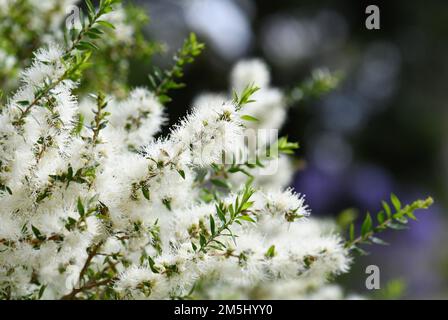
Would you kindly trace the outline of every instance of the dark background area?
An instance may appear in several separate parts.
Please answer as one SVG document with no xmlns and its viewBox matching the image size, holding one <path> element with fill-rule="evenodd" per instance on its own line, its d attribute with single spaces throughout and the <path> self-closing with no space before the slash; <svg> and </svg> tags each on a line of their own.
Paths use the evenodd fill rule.
<svg viewBox="0 0 448 320">
<path fill-rule="evenodd" d="M 291 108 L 283 133 L 302 145 L 296 157 L 305 160 L 306 167 L 295 174 L 294 185 L 299 192 L 305 193 L 315 216 L 335 216 L 344 209 L 357 208 L 362 212 L 379 210 L 381 201 L 394 192 L 405 202 L 432 194 L 437 203 L 430 211 L 419 214 L 419 222 L 411 224 L 411 230 L 385 235 L 391 246 L 369 248 L 371 255 L 358 260 L 354 267 L 355 277 L 340 277 L 352 291 L 371 296 L 364 286 L 364 269 L 370 263 L 381 267 L 383 292 L 372 294 L 383 298 L 400 279 L 406 284 L 404 298 L 448 298 L 448 259 L 446 223 L 448 198 L 448 3 L 443 1 L 280 1 L 218 0 L 178 1 L 132 1 L 147 8 L 151 19 L 147 32 L 150 38 L 168 43 L 168 54 L 155 58 L 155 63 L 162 67 L 169 65 L 172 54 L 191 30 L 207 45 L 206 51 L 187 71 L 184 80 L 188 88 L 173 93 L 173 102 L 168 105 L 171 124 L 186 113 L 195 96 L 203 91 L 222 92 L 228 90 L 229 70 L 241 58 L 258 57 L 266 61 L 271 68 L 273 86 L 290 88 L 307 78 L 314 69 L 323 67 L 344 73 L 344 80 L 336 91 L 319 100 L 296 105 Z M 371 3 L 380 7 L 381 30 L 367 30 L 365 26 L 365 9 Z M 136 85 L 143 84 L 150 67 L 134 64 L 131 81 Z M 388 287 L 388 280 L 397 280 Z"/>
</svg>

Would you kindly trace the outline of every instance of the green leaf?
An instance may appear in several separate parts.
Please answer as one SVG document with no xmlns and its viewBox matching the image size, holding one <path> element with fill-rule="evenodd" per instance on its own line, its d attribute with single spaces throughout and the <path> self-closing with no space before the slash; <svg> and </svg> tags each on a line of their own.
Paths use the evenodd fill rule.
<svg viewBox="0 0 448 320">
<path fill-rule="evenodd" d="M 372 226 L 372 220 L 370 214 L 371 213 L 367 213 L 367 214 L 361 227 L 361 234 L 363 237 L 371 230 Z"/>
<path fill-rule="evenodd" d="M 349 233 L 350 241 L 353 241 L 355 237 L 355 228 L 354 223 L 352 223 L 351 222 L 350 227 Z"/>
<path fill-rule="evenodd" d="M 275 255 L 276 254 L 275 249 L 275 245 L 272 245 L 272 247 L 271 245 L 265 254 L 265 257 L 268 258 L 273 258 Z"/>
<path fill-rule="evenodd" d="M 171 199 L 165 198 L 166 199 L 162 199 L 162 202 L 169 211 L 171 211 L 172 210 L 171 205 Z"/>
<path fill-rule="evenodd" d="M 289 154 L 294 154 L 294 151 L 299 148 L 299 144 L 296 142 L 290 142 L 288 141 L 288 137 L 282 137 L 277 140 L 277 141 L 270 149 L 270 154 L 273 156 L 278 156 L 278 153 Z"/>
<path fill-rule="evenodd" d="M 46 238 L 41 234 L 40 230 L 33 225 L 31 225 L 32 231 L 37 239 L 39 240 L 43 240 Z"/>
<path fill-rule="evenodd" d="M 342 77 L 342 74 L 338 72 L 333 73 L 327 70 L 323 69 L 317 69 L 312 71 L 312 75 L 308 79 L 294 87 L 291 91 L 287 96 L 287 100 L 289 105 L 300 102 L 304 100 L 315 99 L 319 98 L 323 95 L 331 91 L 337 87 Z"/>
<path fill-rule="evenodd" d="M 214 235 L 215 235 L 215 221 L 212 215 L 209 216 L 210 222 L 210 226 L 211 234 Z"/>
<path fill-rule="evenodd" d="M 83 205 L 82 201 L 80 197 L 78 197 L 77 204 L 77 209 L 80 216 L 83 217 L 85 214 L 85 209 Z"/>
<path fill-rule="evenodd" d="M 100 39 L 101 37 L 97 34 L 93 32 L 89 31 L 85 33 L 90 39 Z"/>
<path fill-rule="evenodd" d="M 220 207 L 221 206 L 216 205 L 215 208 L 216 206 L 216 211 L 219 218 L 224 224 L 226 221 L 225 213 L 223 211 Z"/>
<path fill-rule="evenodd" d="M 244 211 L 250 208 L 254 203 L 253 201 L 249 201 L 245 203 L 244 203 L 241 208 L 241 211 Z"/>
<path fill-rule="evenodd" d="M 80 41 L 76 46 L 77 49 L 82 50 L 97 50 L 99 49 L 96 45 L 91 42 L 87 41 Z"/>
<path fill-rule="evenodd" d="M 254 102 L 255 101 L 250 99 L 252 95 L 260 89 L 260 88 L 256 86 L 253 84 L 248 84 L 244 89 L 240 96 L 234 91 L 233 95 L 234 99 L 234 104 L 236 104 L 238 110 L 240 110 L 242 106 L 246 105 L 246 104 Z"/>
<path fill-rule="evenodd" d="M 43 295 L 43 293 L 44 293 L 47 286 L 46 285 L 42 285 L 40 289 L 39 290 L 38 295 L 38 299 L 41 299 Z"/>
<path fill-rule="evenodd" d="M 390 207 L 387 202 L 383 201 L 382 202 L 382 203 L 384 210 L 386 213 L 388 218 L 390 219 L 392 214 Z"/>
<path fill-rule="evenodd" d="M 373 237 L 373 236 L 368 239 L 370 240 L 374 243 L 380 245 L 389 245 L 388 243 L 379 238 L 375 237 Z"/>
<path fill-rule="evenodd" d="M 210 180 L 212 184 L 218 187 L 226 189 L 230 189 L 230 187 L 227 181 L 222 180 L 218 179 L 212 179 Z"/>
<path fill-rule="evenodd" d="M 161 94 L 158 96 L 160 103 L 164 104 L 172 101 L 172 100 L 169 96 L 162 94 Z"/>
<path fill-rule="evenodd" d="M 86 0 L 85 2 L 87 6 L 89 12 L 90 12 L 94 13 L 95 11 L 94 7 L 91 1 L 90 0 Z"/>
<path fill-rule="evenodd" d="M 412 211 L 408 211 L 407 213 L 406 211 L 406 215 L 411 219 L 415 221 L 417 221 L 417 219 L 415 215 L 414 215 Z"/>
<path fill-rule="evenodd" d="M 235 215 L 235 213 L 234 209 L 232 205 L 230 205 L 228 209 L 229 209 L 231 219 L 233 219 Z"/>
<path fill-rule="evenodd" d="M 377 219 L 380 225 L 381 224 L 385 221 L 385 216 L 384 211 L 380 211 L 377 215 Z"/>
<path fill-rule="evenodd" d="M 142 192 L 144 196 L 147 200 L 150 200 L 150 193 L 148 187 L 146 185 L 142 185 L 141 190 L 142 188 Z"/>
<path fill-rule="evenodd" d="M 401 207 L 401 203 L 400 201 L 396 195 L 392 193 L 391 196 L 391 201 L 393 205 L 396 210 L 396 211 L 400 211 Z"/>
<path fill-rule="evenodd" d="M 72 180 L 73 176 L 73 169 L 70 165 L 67 172 L 67 180 L 70 180 L 68 181 Z"/>
<path fill-rule="evenodd" d="M 202 248 L 204 248 L 206 244 L 206 242 L 207 242 L 205 237 L 201 232 L 200 237 L 199 241 L 200 239 L 200 244 Z"/>
<path fill-rule="evenodd" d="M 153 259 L 149 256 L 147 256 L 147 259 L 149 263 L 150 268 L 154 273 L 158 273 L 160 272 L 158 268 L 156 266 L 155 268 L 155 263 Z"/>
<path fill-rule="evenodd" d="M 226 247 L 226 245 L 218 240 L 216 239 L 212 240 L 221 248 L 219 249 L 225 249 Z"/>
<path fill-rule="evenodd" d="M 17 105 L 18 104 L 21 106 L 28 106 L 30 104 L 29 101 L 25 100 L 20 100 L 22 101 L 17 101 Z"/>
<path fill-rule="evenodd" d="M 248 221 L 254 223 L 256 223 L 256 221 L 249 216 L 247 215 L 242 215 L 238 217 L 239 220 L 243 220 Z"/>
<path fill-rule="evenodd" d="M 241 118 L 243 120 L 251 122 L 259 122 L 259 119 L 256 118 L 252 116 L 248 115 L 242 115 Z"/>
<path fill-rule="evenodd" d="M 180 170 L 177 170 L 179 174 L 180 174 L 183 179 L 185 179 L 185 172 L 184 171 L 179 169 Z"/>
</svg>

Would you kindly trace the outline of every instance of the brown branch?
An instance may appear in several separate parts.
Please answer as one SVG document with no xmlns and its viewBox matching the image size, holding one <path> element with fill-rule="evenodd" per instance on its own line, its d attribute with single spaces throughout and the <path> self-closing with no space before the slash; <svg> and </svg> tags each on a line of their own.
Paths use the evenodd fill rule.
<svg viewBox="0 0 448 320">
<path fill-rule="evenodd" d="M 75 298 L 77 294 L 86 290 L 99 286 L 104 285 L 113 280 L 113 278 L 109 278 L 111 279 L 106 279 L 98 282 L 96 281 L 91 281 L 78 288 L 74 288 L 70 293 L 66 295 L 61 298 L 63 300 L 70 300 Z M 100 242 L 96 244 L 92 247 L 84 264 L 80 272 L 79 279 L 79 283 L 81 283 L 83 278 L 89 267 L 93 259 L 98 253 L 98 251 L 103 244 L 101 240 Z"/>
<path fill-rule="evenodd" d="M 109 283 L 114 281 L 117 278 L 110 278 L 100 281 L 91 281 L 79 288 L 74 288 L 69 294 L 65 295 L 60 299 L 63 300 L 71 300 L 75 299 L 77 294 L 82 292 L 86 290 L 98 287 L 109 284 Z"/>
<path fill-rule="evenodd" d="M 94 257 L 96 256 L 99 249 L 102 246 L 103 242 L 101 240 L 100 242 L 95 245 L 94 245 L 89 254 L 82 269 L 81 269 L 79 277 L 79 282 L 81 282 L 84 275 L 90 265 L 91 262 Z"/>
</svg>

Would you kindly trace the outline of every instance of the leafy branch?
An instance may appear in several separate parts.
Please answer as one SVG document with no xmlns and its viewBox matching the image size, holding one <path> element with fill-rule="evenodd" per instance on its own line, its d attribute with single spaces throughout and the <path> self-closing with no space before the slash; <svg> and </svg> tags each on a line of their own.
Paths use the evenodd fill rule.
<svg viewBox="0 0 448 320">
<path fill-rule="evenodd" d="M 33 100 L 31 101 L 23 100 L 17 102 L 20 107 L 19 108 L 21 112 L 19 117 L 13 121 L 13 125 L 17 127 L 23 126 L 25 122 L 25 117 L 30 113 L 32 108 L 36 105 L 43 99 L 48 96 L 51 90 L 65 80 L 71 78 L 75 78 L 79 73 L 86 66 L 89 56 L 91 54 L 87 53 L 83 56 L 77 55 L 74 56 L 68 65 L 67 70 L 57 79 L 53 81 L 47 80 L 42 88 L 38 89 Z M 20 108 L 23 107 L 24 109 Z"/>
<path fill-rule="evenodd" d="M 176 82 L 176 79 L 182 78 L 184 74 L 183 69 L 185 65 L 193 63 L 195 58 L 201 53 L 205 46 L 203 43 L 198 42 L 195 33 L 190 33 L 189 37 L 185 40 L 181 49 L 174 55 L 174 64 L 171 69 L 163 71 L 159 69 L 155 68 L 154 73 L 148 76 L 152 90 L 161 103 L 166 103 L 171 101 L 171 99 L 168 95 L 168 92 L 173 89 L 178 89 L 182 88 L 186 85 L 180 82 Z"/>
<path fill-rule="evenodd" d="M 112 24 L 106 21 L 99 20 L 101 16 L 112 11 L 114 5 L 121 2 L 121 0 L 102 0 L 100 1 L 98 9 L 95 8 L 90 0 L 85 1 L 88 11 L 87 18 L 88 16 L 88 23 L 86 24 L 85 20 L 81 19 L 82 28 L 76 36 L 76 29 L 71 29 L 72 42 L 71 46 L 66 49 L 65 55 L 67 56 L 75 49 L 82 51 L 95 49 L 99 48 L 91 41 L 86 39 L 86 37 L 92 39 L 98 39 L 104 32 L 98 27 L 101 26 L 108 28 L 115 28 Z"/>
<path fill-rule="evenodd" d="M 258 153 L 243 161 L 237 161 L 237 157 L 233 156 L 231 164 L 214 164 L 211 166 L 212 172 L 207 176 L 208 171 L 205 170 L 199 173 L 196 178 L 196 186 L 201 186 L 201 199 L 208 203 L 219 196 L 213 191 L 215 190 L 207 188 L 207 184 L 211 183 L 212 186 L 229 191 L 233 188 L 232 187 L 228 179 L 229 175 L 241 173 L 247 176 L 250 183 L 254 178 L 253 169 L 264 168 L 266 161 L 279 157 L 280 154 L 284 154 L 289 155 L 294 154 L 295 150 L 299 148 L 299 144 L 296 142 L 290 142 L 287 137 L 282 137 L 266 148 L 265 152 Z"/>
<path fill-rule="evenodd" d="M 361 226 L 361 234 L 357 237 L 355 237 L 355 227 L 353 223 L 349 226 L 349 240 L 346 241 L 345 246 L 348 249 L 357 251 L 362 254 L 367 253 L 357 246 L 372 243 L 384 245 L 387 244 L 382 240 L 376 237 L 377 234 L 389 229 L 401 230 L 407 228 L 408 219 L 417 220 L 414 214 L 416 210 L 429 208 L 433 203 L 433 199 L 430 197 L 424 200 L 417 200 L 410 204 L 403 207 L 399 199 L 392 193 L 391 198 L 392 209 L 388 202 L 383 201 L 383 210 L 377 213 L 376 218 L 378 223 L 375 227 L 373 224 L 373 220 L 369 212 L 367 214 Z"/>
<path fill-rule="evenodd" d="M 290 90 L 286 95 L 286 99 L 287 105 L 291 105 L 302 102 L 302 101 L 312 99 L 316 99 L 332 91 L 338 87 L 340 83 L 342 78 L 341 74 L 337 72 L 333 73 L 325 69 L 318 69 L 313 71 L 310 77 Z"/>
<path fill-rule="evenodd" d="M 91 51 L 99 48 L 91 41 L 85 38 L 95 39 L 99 38 L 104 32 L 96 26 L 100 25 L 109 28 L 115 28 L 112 24 L 106 21 L 98 20 L 101 16 L 113 10 L 113 5 L 120 2 L 120 0 L 101 0 L 99 6 L 98 10 L 95 10 L 90 0 L 86 0 L 88 11 L 88 18 L 89 22 L 86 26 L 84 20 L 81 20 L 83 27 L 79 33 L 75 35 L 76 30 L 72 28 L 72 35 L 73 39 L 71 46 L 67 48 L 62 59 L 67 67 L 67 70 L 57 79 L 53 81 L 49 79 L 45 83 L 45 85 L 36 92 L 35 97 L 32 101 L 18 101 L 18 104 L 25 109 L 19 107 L 21 111 L 20 116 L 12 124 L 18 127 L 23 126 L 25 117 L 29 114 L 33 106 L 37 105 L 41 100 L 47 96 L 52 89 L 66 79 L 79 78 L 81 71 L 87 67 Z M 81 51 L 83 54 L 76 54 L 74 49 Z"/>
<path fill-rule="evenodd" d="M 243 106 L 249 103 L 255 102 L 255 100 L 251 99 L 251 98 L 255 92 L 257 92 L 260 88 L 258 87 L 253 84 L 248 84 L 241 93 L 240 96 L 234 89 L 233 94 L 233 102 L 236 106 L 236 111 L 240 110 Z M 255 120 L 256 121 L 255 119 L 250 119 L 250 120 L 247 118 L 245 119 L 251 121 Z"/>
<path fill-rule="evenodd" d="M 285 154 L 289 155 L 294 154 L 295 150 L 299 149 L 299 143 L 297 142 L 292 142 L 288 141 L 288 136 L 283 136 L 285 137 L 281 137 L 267 150 L 268 152 L 268 157 L 278 157 L 279 154 Z"/>
<path fill-rule="evenodd" d="M 253 201 L 249 201 L 254 192 L 254 191 L 250 186 L 246 186 L 242 194 L 237 196 L 235 201 L 233 204 L 227 205 L 221 202 L 215 206 L 216 210 L 216 214 L 219 219 L 219 223 L 218 224 L 212 214 L 209 217 L 209 232 L 205 230 L 201 230 L 199 237 L 199 247 L 192 241 L 192 245 L 194 252 L 201 252 L 206 253 L 209 248 L 220 250 L 224 250 L 227 246 L 217 239 L 224 236 L 230 236 L 235 242 L 235 236 L 229 227 L 234 223 L 240 224 L 244 221 L 255 223 L 255 220 L 249 215 L 250 211 L 248 209 L 253 205 Z"/>
<path fill-rule="evenodd" d="M 94 145 L 98 144 L 98 139 L 100 131 L 105 128 L 108 122 L 106 118 L 110 113 L 104 111 L 108 103 L 104 94 L 100 93 L 97 95 L 90 95 L 97 100 L 96 109 L 97 110 L 93 110 L 94 115 L 95 115 L 90 127 L 93 133 L 92 138 L 92 144 Z"/>
</svg>

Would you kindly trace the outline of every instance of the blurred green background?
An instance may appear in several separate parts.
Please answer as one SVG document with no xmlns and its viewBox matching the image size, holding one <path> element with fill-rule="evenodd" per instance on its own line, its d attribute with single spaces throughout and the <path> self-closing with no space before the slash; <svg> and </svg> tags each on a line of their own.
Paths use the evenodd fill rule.
<svg viewBox="0 0 448 320">
<path fill-rule="evenodd" d="M 146 8 L 151 20 L 146 31 L 148 37 L 167 44 L 168 54 L 156 56 L 153 62 L 161 68 L 170 65 L 172 55 L 191 30 L 207 45 L 206 51 L 187 71 L 184 80 L 188 88 L 172 93 L 173 101 L 168 105 L 171 124 L 184 114 L 196 95 L 204 91 L 227 91 L 229 70 L 241 58 L 260 57 L 270 65 L 275 87 L 290 88 L 307 78 L 315 68 L 323 67 L 344 73 L 344 79 L 338 89 L 321 99 L 292 106 L 283 134 L 302 144 L 297 157 L 305 161 L 305 167 L 295 175 L 294 187 L 306 195 L 315 216 L 336 216 L 346 208 L 357 208 L 360 213 L 379 210 L 380 202 L 394 192 L 405 202 L 432 194 L 437 203 L 430 211 L 421 213 L 408 231 L 385 234 L 392 246 L 368 248 L 370 255 L 357 260 L 352 275 L 339 278 L 351 292 L 379 298 L 448 298 L 448 251 L 445 246 L 447 242 L 448 173 L 448 4 L 444 1 L 307 1 L 195 0 L 184 1 L 162 0 L 138 1 L 131 2 Z M 376 263 L 381 269 L 381 290 L 374 292 L 365 290 L 365 266 Z M 381 30 L 367 30 L 365 26 L 365 9 L 371 3 L 380 7 Z M 151 67 L 136 63 L 132 66 L 132 84 L 137 85 L 147 83 L 146 77 Z"/>
</svg>

